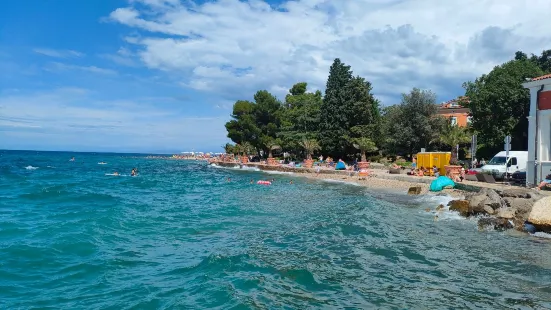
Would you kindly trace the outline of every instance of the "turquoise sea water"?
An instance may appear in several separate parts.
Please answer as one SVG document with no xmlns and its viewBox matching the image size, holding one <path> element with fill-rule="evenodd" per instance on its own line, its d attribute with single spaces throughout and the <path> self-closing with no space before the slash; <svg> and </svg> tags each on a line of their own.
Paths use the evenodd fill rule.
<svg viewBox="0 0 551 310">
<path fill-rule="evenodd" d="M 208 167 L 204 162 L 154 160 L 134 155 L 0 151 L 0 309 L 307 309 L 318 308 L 343 309 L 432 309 L 483 308 L 514 309 L 551 308 L 551 245 L 548 240 L 511 233 L 478 231 L 475 223 L 445 211 L 436 222 L 433 214 L 425 212 L 426 207 L 434 208 L 443 197 L 411 197 L 354 186 L 262 172 Z M 276 179 L 272 186 L 250 185 L 250 179 Z M 140 176 L 129 177 L 132 167 L 138 167 Z M 110 176 L 116 170 L 123 176 Z M 76 162 L 68 161 L 74 155 Z"/>
</svg>

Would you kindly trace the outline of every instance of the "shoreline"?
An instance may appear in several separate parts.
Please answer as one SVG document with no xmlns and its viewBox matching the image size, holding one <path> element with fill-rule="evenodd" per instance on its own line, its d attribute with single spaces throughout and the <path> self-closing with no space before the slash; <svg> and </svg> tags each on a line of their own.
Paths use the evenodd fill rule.
<svg viewBox="0 0 551 310">
<path fill-rule="evenodd" d="M 219 167 L 224 168 L 234 169 L 238 166 L 243 166 L 251 168 L 255 168 L 262 172 L 269 174 L 287 175 L 297 177 L 303 177 L 308 179 L 359 186 L 372 190 L 384 190 L 389 193 L 401 194 L 406 195 L 411 187 L 420 187 L 421 191 L 418 195 L 411 196 L 420 196 L 430 194 L 429 188 L 430 184 L 434 178 L 418 180 L 414 179 L 410 180 L 402 175 L 389 175 L 385 177 L 381 176 L 382 169 L 370 169 L 370 177 L 361 180 L 356 173 L 351 171 L 341 171 L 325 169 L 321 169 L 319 175 L 313 168 L 296 168 L 281 166 L 270 166 L 261 164 L 251 163 L 244 164 L 227 162 L 212 162 L 208 164 L 214 164 Z M 464 197 L 467 191 L 460 189 L 447 189 L 439 193 L 454 198 L 460 198 Z M 381 170 L 381 172 L 374 172 L 374 170 Z M 434 193 L 435 197 L 438 193 Z"/>
</svg>

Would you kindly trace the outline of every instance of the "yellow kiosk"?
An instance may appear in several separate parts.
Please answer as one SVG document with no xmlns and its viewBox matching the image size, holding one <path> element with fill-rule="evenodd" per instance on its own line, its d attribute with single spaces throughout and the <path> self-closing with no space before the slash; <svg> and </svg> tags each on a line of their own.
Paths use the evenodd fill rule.
<svg viewBox="0 0 551 310">
<path fill-rule="evenodd" d="M 416 164 L 417 168 L 423 167 L 429 171 L 430 176 L 433 176 L 433 169 L 432 171 L 433 165 L 437 167 L 441 176 L 446 175 L 446 171 L 444 166 L 449 165 L 450 160 L 451 156 L 451 152 L 421 152 L 416 155 L 417 160 Z"/>
</svg>

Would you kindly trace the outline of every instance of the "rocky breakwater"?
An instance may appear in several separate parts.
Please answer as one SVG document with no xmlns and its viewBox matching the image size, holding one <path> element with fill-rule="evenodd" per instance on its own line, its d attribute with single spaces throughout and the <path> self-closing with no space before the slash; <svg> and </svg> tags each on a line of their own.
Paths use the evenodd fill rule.
<svg viewBox="0 0 551 310">
<path fill-rule="evenodd" d="M 459 212 L 463 216 L 467 217 L 474 216 L 479 216 L 478 224 L 481 229 L 488 227 L 498 230 L 502 230 L 515 228 L 520 231 L 526 231 L 525 226 L 526 222 L 531 222 L 530 218 L 534 207 L 545 203 L 551 197 L 545 197 L 533 190 L 521 188 L 513 188 L 500 191 L 483 188 L 479 192 L 471 193 L 467 193 L 465 199 L 451 201 L 448 205 L 450 210 Z M 544 221 L 551 229 L 551 206 L 547 202 L 549 210 L 545 210 L 546 217 Z M 545 209 L 543 206 L 539 208 Z"/>
</svg>

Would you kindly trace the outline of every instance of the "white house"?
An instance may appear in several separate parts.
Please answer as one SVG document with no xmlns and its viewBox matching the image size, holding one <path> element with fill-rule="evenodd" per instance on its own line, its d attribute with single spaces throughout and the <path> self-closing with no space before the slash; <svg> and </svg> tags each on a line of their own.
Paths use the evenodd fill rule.
<svg viewBox="0 0 551 310">
<path fill-rule="evenodd" d="M 551 73 L 540 77 L 534 78 L 523 84 L 524 87 L 530 90 L 530 108 L 529 119 L 528 142 L 528 156 L 526 180 L 527 186 L 531 187 L 538 185 L 545 176 L 551 173 Z"/>
</svg>

